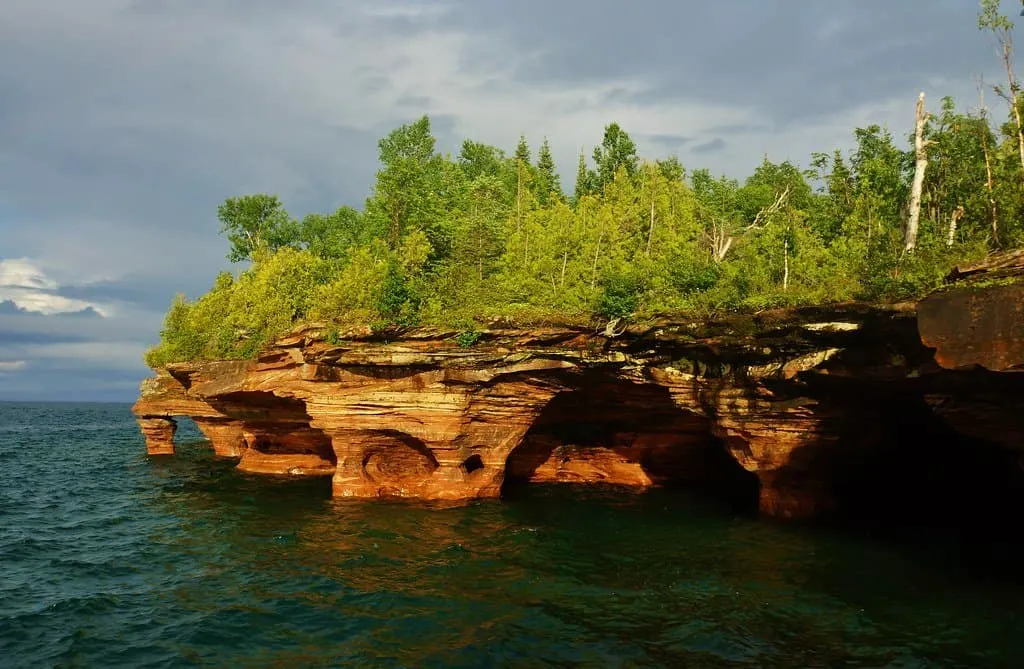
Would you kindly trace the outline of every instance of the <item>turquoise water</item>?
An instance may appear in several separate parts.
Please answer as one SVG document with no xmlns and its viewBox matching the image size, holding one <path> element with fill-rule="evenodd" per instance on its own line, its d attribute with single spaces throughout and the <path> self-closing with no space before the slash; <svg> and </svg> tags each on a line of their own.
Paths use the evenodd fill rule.
<svg viewBox="0 0 1024 669">
<path fill-rule="evenodd" d="M 1024 584 L 1016 572 L 1022 554 L 1014 548 L 965 546 L 948 539 L 885 540 L 858 532 L 803 529 L 732 516 L 726 510 L 669 490 L 634 494 L 565 487 L 525 489 L 509 500 L 441 510 L 405 503 L 334 501 L 327 480 L 284 481 L 240 474 L 208 452 L 193 427 L 183 425 L 181 453 L 176 458 L 148 459 L 127 405 L 0 405 L 0 667 L 350 666 L 355 667 L 1024 667 Z"/>
</svg>

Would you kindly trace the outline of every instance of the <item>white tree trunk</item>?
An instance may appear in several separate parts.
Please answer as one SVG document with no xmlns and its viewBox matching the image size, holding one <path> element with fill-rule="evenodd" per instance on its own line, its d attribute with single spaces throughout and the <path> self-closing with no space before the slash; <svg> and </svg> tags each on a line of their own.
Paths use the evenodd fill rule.
<svg viewBox="0 0 1024 669">
<path fill-rule="evenodd" d="M 983 78 L 978 80 L 979 101 L 980 105 L 979 112 L 982 123 L 980 127 L 982 146 L 986 170 L 986 186 L 991 216 L 991 237 L 994 247 L 999 247 L 999 234 L 998 209 L 994 194 L 994 182 L 992 165 L 989 146 L 989 130 L 987 108 L 985 103 Z"/>
<path fill-rule="evenodd" d="M 961 205 L 956 208 L 951 215 L 950 223 L 948 231 L 947 242 L 947 246 L 949 247 L 953 246 L 958 225 L 958 221 L 965 215 L 965 208 Z"/>
<path fill-rule="evenodd" d="M 1005 36 L 1001 38 L 1003 63 L 1006 71 L 1009 90 L 1007 92 L 1007 101 L 1011 108 L 1016 124 L 1019 155 L 1022 168 L 1024 170 L 1024 127 L 1017 102 L 1018 92 L 1018 86 L 1013 67 L 1013 46 L 1009 32 L 1005 32 Z"/>
<path fill-rule="evenodd" d="M 784 265 L 783 288 L 784 292 L 788 290 L 789 268 L 789 243 L 788 239 L 784 239 Z"/>
<path fill-rule="evenodd" d="M 650 217 L 648 235 L 645 255 L 649 257 L 651 250 L 651 246 L 655 221 L 655 203 L 652 191 L 652 197 L 650 211 Z"/>
<path fill-rule="evenodd" d="M 923 183 L 928 162 L 926 149 L 927 145 L 924 136 L 924 129 L 927 116 L 924 110 L 925 93 L 921 91 L 916 107 L 915 144 L 916 163 L 910 198 L 909 211 L 907 222 L 905 238 L 905 252 L 912 252 L 916 246 L 919 224 Z"/>
</svg>

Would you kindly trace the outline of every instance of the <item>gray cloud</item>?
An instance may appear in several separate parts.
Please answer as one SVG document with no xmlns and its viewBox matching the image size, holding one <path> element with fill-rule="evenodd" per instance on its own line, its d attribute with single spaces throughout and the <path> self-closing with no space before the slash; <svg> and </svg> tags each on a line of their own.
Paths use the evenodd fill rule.
<svg viewBox="0 0 1024 669">
<path fill-rule="evenodd" d="M 296 215 L 363 203 L 376 170 L 377 140 L 391 129 L 429 112 L 441 150 L 455 152 L 465 136 L 511 150 L 522 133 L 536 146 L 547 135 L 566 184 L 571 184 L 580 148 L 589 155 L 605 124 L 616 119 L 635 137 L 643 155 L 679 154 L 684 164 L 741 177 L 767 156 L 805 164 L 810 151 L 849 146 L 855 125 L 888 123 L 900 137 L 912 122 L 914 98 L 922 87 L 933 101 L 948 93 L 973 102 L 972 74 L 985 70 L 999 76 L 991 46 L 975 29 L 974 2 L 938 0 L 927 4 L 873 0 L 797 3 L 780 0 L 732 0 L 714 3 L 504 0 L 289 2 L 261 0 L 5 0 L 0 11 L 0 259 L 25 259 L 51 283 L 13 287 L 111 308 L 109 319 L 32 315 L 0 302 L 0 360 L 25 360 L 25 369 L 0 377 L 0 397 L 96 396 L 94 390 L 130 398 L 144 370 L 138 356 L 157 337 L 163 313 L 176 291 L 195 296 L 206 290 L 226 263 L 227 244 L 217 235 L 216 205 L 231 194 L 277 192 Z"/>
<path fill-rule="evenodd" d="M 691 150 L 693 153 L 702 154 L 707 154 L 723 150 L 726 146 L 726 141 L 720 136 L 709 141 L 693 146 Z"/>
<path fill-rule="evenodd" d="M 922 5 L 881 0 L 839 0 L 827 3 L 792 3 L 779 1 L 743 0 L 695 4 L 663 2 L 620 3 L 613 0 L 567 0 L 556 4 L 540 0 L 525 0 L 510 5 L 499 0 L 465 0 L 447 18 L 466 30 L 497 31 L 523 51 L 540 53 L 517 70 L 518 75 L 533 82 L 573 82 L 639 76 L 657 83 L 655 96 L 723 103 L 742 101 L 781 123 L 796 123 L 872 97 L 884 98 L 923 85 L 927 77 L 967 78 L 990 58 L 990 50 L 976 30 L 976 4 L 959 0 L 941 0 Z"/>
</svg>

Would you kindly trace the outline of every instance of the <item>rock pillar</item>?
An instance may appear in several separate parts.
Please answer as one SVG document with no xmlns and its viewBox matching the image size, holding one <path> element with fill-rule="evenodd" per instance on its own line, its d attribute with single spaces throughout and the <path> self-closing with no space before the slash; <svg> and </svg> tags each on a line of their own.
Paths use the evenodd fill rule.
<svg viewBox="0 0 1024 669">
<path fill-rule="evenodd" d="M 177 426 L 176 422 L 172 418 L 156 417 L 148 417 L 137 419 L 145 439 L 148 455 L 174 455 L 174 436 Z"/>
</svg>

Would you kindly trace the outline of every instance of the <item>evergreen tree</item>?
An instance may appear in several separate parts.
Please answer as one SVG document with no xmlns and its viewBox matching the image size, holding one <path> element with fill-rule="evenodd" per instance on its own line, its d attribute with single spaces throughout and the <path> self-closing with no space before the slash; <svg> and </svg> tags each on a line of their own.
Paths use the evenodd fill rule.
<svg viewBox="0 0 1024 669">
<path fill-rule="evenodd" d="M 537 165 L 536 193 L 538 200 L 542 206 L 547 205 L 551 202 L 561 200 L 563 196 L 559 175 L 556 170 L 549 143 L 546 137 L 539 150 Z"/>
<path fill-rule="evenodd" d="M 531 153 L 525 136 L 521 135 L 515 151 L 515 159 L 518 165 L 530 165 L 531 161 Z"/>
<path fill-rule="evenodd" d="M 593 171 L 587 167 L 585 155 L 582 150 L 580 151 L 574 189 L 574 202 L 578 204 L 584 196 L 594 193 L 594 183 L 596 178 Z"/>
</svg>

